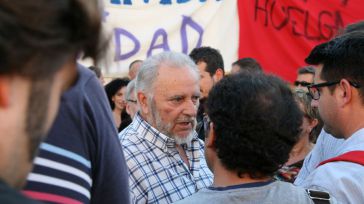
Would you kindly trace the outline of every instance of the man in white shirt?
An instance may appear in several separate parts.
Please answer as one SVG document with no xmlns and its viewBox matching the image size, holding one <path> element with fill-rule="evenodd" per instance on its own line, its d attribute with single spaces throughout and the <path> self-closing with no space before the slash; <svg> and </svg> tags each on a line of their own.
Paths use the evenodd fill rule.
<svg viewBox="0 0 364 204">
<path fill-rule="evenodd" d="M 340 203 L 364 203 L 364 166 L 351 160 L 363 157 L 358 155 L 364 153 L 364 122 L 362 119 L 364 115 L 364 32 L 352 32 L 338 37 L 326 43 L 320 44 L 314 48 L 306 60 L 307 64 L 317 65 L 317 71 L 314 79 L 315 84 L 308 86 L 309 93 L 313 99 L 312 105 L 318 108 L 322 119 L 324 122 L 324 130 L 335 137 L 344 139 L 345 141 L 337 146 L 333 156 L 339 156 L 350 152 L 353 156 L 349 156 L 344 162 L 342 158 L 337 158 L 337 161 L 333 161 L 320 165 L 310 173 L 308 177 L 303 181 L 296 181 L 302 186 L 308 188 L 314 188 L 328 191 L 331 195 L 335 196 Z M 356 151 L 353 155 L 351 151 Z"/>
</svg>

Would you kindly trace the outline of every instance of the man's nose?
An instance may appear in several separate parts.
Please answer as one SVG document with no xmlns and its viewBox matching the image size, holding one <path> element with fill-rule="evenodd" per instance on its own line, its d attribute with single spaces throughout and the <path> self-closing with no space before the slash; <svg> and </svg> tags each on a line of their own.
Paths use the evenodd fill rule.
<svg viewBox="0 0 364 204">
<path fill-rule="evenodd" d="M 198 102 L 194 102 L 193 100 L 187 100 L 185 104 L 184 110 L 183 113 L 190 116 L 195 117 L 196 117 L 197 113 L 198 106 Z"/>
</svg>

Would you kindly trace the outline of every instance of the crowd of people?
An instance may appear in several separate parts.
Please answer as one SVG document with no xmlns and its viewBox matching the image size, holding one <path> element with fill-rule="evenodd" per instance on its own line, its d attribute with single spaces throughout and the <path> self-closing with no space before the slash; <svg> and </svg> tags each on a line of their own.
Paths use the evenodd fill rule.
<svg viewBox="0 0 364 204">
<path fill-rule="evenodd" d="M 305 60 L 308 65 L 298 69 L 296 80 L 292 85 L 276 76 L 264 73 L 264 69 L 255 58 L 249 57 L 239 59 L 227 69 L 224 65 L 223 56 L 217 49 L 207 46 L 194 48 L 189 55 L 171 51 L 163 52 L 142 60 L 138 59 L 130 64 L 128 77 L 112 79 L 107 85 L 101 70 L 98 66 L 85 67 L 76 62 L 80 55 L 93 59 L 95 64 L 102 58 L 107 40 L 102 33 L 100 7 L 97 0 L 55 0 L 41 2 L 25 0 L 21 1 L 4 1 L 0 3 L 0 121 L 1 138 L 0 143 L 0 203 L 73 203 L 210 203 L 348 203 L 359 204 L 364 202 L 364 64 L 364 21 L 349 25 L 334 38 L 313 48 Z"/>
</svg>

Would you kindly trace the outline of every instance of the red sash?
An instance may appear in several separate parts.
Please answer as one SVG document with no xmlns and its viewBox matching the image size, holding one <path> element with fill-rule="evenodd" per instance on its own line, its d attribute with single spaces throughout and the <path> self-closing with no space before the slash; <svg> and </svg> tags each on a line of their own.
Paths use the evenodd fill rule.
<svg viewBox="0 0 364 204">
<path fill-rule="evenodd" d="M 336 157 L 326 160 L 322 161 L 316 168 L 320 166 L 330 162 L 343 161 L 355 163 L 359 164 L 364 165 L 364 151 L 351 151 L 346 153 L 345 153 Z"/>
</svg>

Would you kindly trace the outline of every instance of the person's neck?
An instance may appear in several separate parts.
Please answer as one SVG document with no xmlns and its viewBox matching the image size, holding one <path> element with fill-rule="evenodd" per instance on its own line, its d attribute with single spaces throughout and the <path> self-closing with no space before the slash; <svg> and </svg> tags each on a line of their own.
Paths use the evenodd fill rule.
<svg viewBox="0 0 364 204">
<path fill-rule="evenodd" d="M 115 114 L 121 115 L 122 111 L 122 109 L 116 108 L 115 107 L 113 111 L 114 113 Z"/>
<path fill-rule="evenodd" d="M 214 167 L 213 171 L 214 175 L 213 187 L 224 187 L 237 185 L 250 183 L 261 182 L 266 182 L 272 180 L 272 178 L 268 176 L 261 178 L 252 178 L 247 174 L 243 174 L 241 178 L 238 176 L 237 172 L 233 172 L 226 169 L 222 166 L 218 167 Z"/>
<path fill-rule="evenodd" d="M 301 137 L 299 141 L 295 144 L 291 151 L 289 155 L 289 159 L 286 164 L 286 165 L 290 165 L 299 161 L 303 159 L 311 150 L 314 144 L 309 141 L 309 136 L 307 135 L 302 137 Z"/>
</svg>

